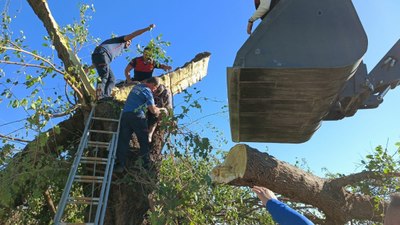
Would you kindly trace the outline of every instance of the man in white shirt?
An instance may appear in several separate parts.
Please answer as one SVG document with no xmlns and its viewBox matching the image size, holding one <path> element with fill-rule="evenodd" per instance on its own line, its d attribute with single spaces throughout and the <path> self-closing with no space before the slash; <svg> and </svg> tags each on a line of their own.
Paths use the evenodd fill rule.
<svg viewBox="0 0 400 225">
<path fill-rule="evenodd" d="M 262 19 L 269 10 L 271 5 L 271 0 L 254 0 L 255 4 L 256 10 L 253 15 L 252 15 L 248 21 L 247 32 L 250 35 L 252 31 L 253 23 L 255 21 L 260 18 Z"/>
</svg>

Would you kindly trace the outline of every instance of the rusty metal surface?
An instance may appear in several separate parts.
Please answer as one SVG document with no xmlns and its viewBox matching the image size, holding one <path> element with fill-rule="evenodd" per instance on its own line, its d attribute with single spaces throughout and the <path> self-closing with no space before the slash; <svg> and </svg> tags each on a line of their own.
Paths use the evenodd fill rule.
<svg viewBox="0 0 400 225">
<path fill-rule="evenodd" d="M 351 66 L 348 67 L 335 69 L 258 69 L 250 69 L 228 68 L 228 84 L 230 115 L 232 139 L 236 142 L 242 141 L 251 142 L 273 142 L 300 143 L 309 140 L 315 131 L 319 128 L 321 120 L 324 118 L 332 103 L 336 98 L 339 91 L 348 78 L 352 75 L 354 68 Z"/>
</svg>

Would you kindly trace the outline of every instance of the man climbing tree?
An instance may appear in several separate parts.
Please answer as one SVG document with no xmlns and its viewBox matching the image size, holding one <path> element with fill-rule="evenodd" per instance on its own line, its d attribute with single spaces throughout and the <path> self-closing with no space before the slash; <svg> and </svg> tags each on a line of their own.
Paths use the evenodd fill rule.
<svg viewBox="0 0 400 225">
<path fill-rule="evenodd" d="M 167 112 L 165 108 L 158 108 L 155 104 L 152 93 L 156 91 L 159 84 L 159 80 L 157 77 L 153 77 L 146 80 L 145 84 L 139 84 L 134 87 L 129 94 L 124 107 L 122 116 L 117 149 L 117 159 L 119 163 L 115 168 L 115 172 L 122 172 L 126 165 L 126 160 L 129 144 L 133 131 L 136 135 L 140 146 L 140 154 L 144 167 L 148 169 L 150 160 L 149 155 L 150 150 L 149 143 L 149 139 L 148 122 L 146 116 L 146 111 L 148 110 L 158 117 L 161 111 Z"/>
<path fill-rule="evenodd" d="M 118 56 L 122 54 L 125 49 L 129 48 L 132 39 L 142 34 L 147 31 L 149 31 L 156 26 L 152 24 L 147 27 L 142 29 L 137 30 L 128 35 L 126 35 L 109 39 L 101 43 L 100 45 L 96 47 L 92 55 L 92 61 L 93 65 L 96 69 L 101 80 L 97 85 L 96 94 L 97 92 L 97 98 L 100 99 L 107 97 L 111 97 L 111 92 L 115 85 L 115 77 L 110 67 L 110 63 Z"/>
<path fill-rule="evenodd" d="M 155 62 L 151 55 L 151 49 L 150 47 L 146 47 L 143 52 L 143 56 L 137 57 L 131 60 L 126 67 L 125 70 L 126 83 L 131 84 L 135 81 L 142 81 L 151 77 L 155 68 L 160 68 L 164 70 L 165 71 L 171 70 L 173 68 L 170 66 L 166 65 Z M 134 76 L 132 80 L 130 76 L 130 71 L 134 68 Z"/>
</svg>

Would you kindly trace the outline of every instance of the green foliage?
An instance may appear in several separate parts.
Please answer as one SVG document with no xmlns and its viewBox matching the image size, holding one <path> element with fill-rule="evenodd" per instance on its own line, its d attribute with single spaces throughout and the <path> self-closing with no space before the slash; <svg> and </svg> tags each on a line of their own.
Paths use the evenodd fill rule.
<svg viewBox="0 0 400 225">
<path fill-rule="evenodd" d="M 0 165 L 1 165 L 6 165 L 9 161 L 11 158 L 13 154 L 13 150 L 15 149 L 15 145 L 14 144 L 6 143 L 8 144 L 4 144 L 1 148 L 0 146 Z M 0 166 L 0 171 L 2 167 Z"/>
<path fill-rule="evenodd" d="M 154 207 L 149 213 L 149 220 L 153 225 L 175 224 L 274 224 L 264 207 L 248 188 L 241 188 L 224 185 L 214 185 L 209 176 L 213 167 L 220 163 L 222 153 L 217 153 L 215 146 L 225 142 L 223 135 L 218 133 L 217 128 L 212 126 L 207 128 L 207 132 L 216 135 L 211 139 L 202 135 L 200 130 L 192 130 L 194 121 L 189 118 L 189 114 L 197 114 L 203 111 L 202 106 L 206 105 L 211 100 L 199 97 L 200 91 L 194 88 L 194 92 L 184 91 L 182 104 L 175 107 L 175 113 L 163 121 L 165 128 L 171 132 L 169 139 L 166 143 L 166 150 L 167 154 L 161 164 L 160 170 L 159 181 L 155 187 L 155 193 L 153 193 Z M 178 124 L 177 127 L 167 126 L 172 124 Z M 205 117 L 197 118 L 195 121 L 201 120 Z"/>
<path fill-rule="evenodd" d="M 92 18 L 88 11 L 89 9 L 93 14 L 95 11 L 94 5 L 82 4 L 80 7 L 79 20 L 74 22 L 73 24 L 69 24 L 62 28 L 61 31 L 64 35 L 69 38 L 69 41 L 68 41 L 72 48 L 74 53 L 78 53 L 82 48 L 88 41 L 89 31 L 88 27 L 88 23 Z"/>
<path fill-rule="evenodd" d="M 194 158 L 189 154 L 185 154 L 179 157 L 169 155 L 162 163 L 160 171 L 160 180 L 154 195 L 155 204 L 154 211 L 150 212 L 150 218 L 151 224 L 156 225 L 167 224 L 171 225 L 178 224 L 274 224 L 264 208 L 258 201 L 248 188 L 239 188 L 226 185 L 216 185 L 212 184 L 209 176 L 211 170 L 218 162 L 217 158 Z"/>
<path fill-rule="evenodd" d="M 43 36 L 43 42 L 38 49 L 26 45 L 27 39 L 23 31 L 13 34 L 11 21 L 18 17 L 9 15 L 6 8 L 2 13 L 0 45 L 0 63 L 15 66 L 15 70 L 6 70 L 0 69 L 0 102 L 14 111 L 25 113 L 25 118 L 15 121 L 2 124 L 2 133 L 6 132 L 3 126 L 12 124 L 17 130 L 7 133 L 9 137 L 1 138 L 0 154 L 0 224 L 6 220 L 9 224 L 50 224 L 53 217 L 44 196 L 44 192 L 48 190 L 54 203 L 57 204 L 65 184 L 70 166 L 70 154 L 74 151 L 65 150 L 61 147 L 49 151 L 46 145 L 51 137 L 47 132 L 42 132 L 59 121 L 51 121 L 54 115 L 68 111 L 75 103 L 70 99 L 74 95 L 72 91 L 67 90 L 64 78 L 69 75 L 64 71 L 63 63 L 58 60 L 49 36 Z M 93 6 L 84 5 L 80 6 L 80 19 L 60 30 L 67 36 L 70 45 L 76 54 L 88 40 L 88 27 L 87 23 L 91 16 L 85 16 L 89 9 L 94 10 Z M 82 218 L 82 209 L 71 208 L 69 217 Z M 34 139 L 28 146 L 23 142 L 12 139 L 16 137 Z M 54 132 L 59 134 L 60 130 L 58 126 L 55 126 Z M 77 193 L 81 192 L 82 187 L 74 187 Z"/>
<path fill-rule="evenodd" d="M 18 124 L 20 127 L 15 131 L 8 134 L 11 138 L 16 136 L 15 134 L 22 136 L 20 131 L 25 128 L 25 138 L 29 138 L 47 128 L 48 123 L 54 115 L 68 115 L 69 110 L 77 103 L 70 100 L 74 98 L 74 92 L 67 89 L 67 85 L 64 79 L 68 80 L 72 84 L 79 86 L 80 83 L 65 71 L 61 62 L 57 66 L 57 59 L 54 54 L 54 48 L 48 35 L 44 36 L 41 50 L 33 49 L 25 44 L 27 39 L 22 30 L 18 33 L 13 33 L 11 21 L 17 19 L 17 15 L 9 15 L 7 9 L 9 2 L 8 0 L 5 9 L 2 13 L 2 26 L 0 42 L 0 63 L 4 63 L 17 66 L 13 73 L 0 70 L 0 101 L 11 108 L 16 109 L 26 114 L 26 120 L 20 120 Z M 67 38 L 75 54 L 79 51 L 90 38 L 88 36 L 88 21 L 92 18 L 88 14 L 95 11 L 93 5 L 82 4 L 79 9 L 79 20 L 60 29 Z M 92 83 L 94 81 L 92 74 Z M 60 83 L 65 85 L 59 86 Z"/>
<path fill-rule="evenodd" d="M 49 211 L 46 201 L 43 195 L 46 190 L 50 189 L 53 194 L 54 199 L 57 203 L 60 196 L 60 188 L 64 186 L 67 175 L 69 165 L 62 160 L 55 160 L 54 155 L 45 153 L 42 147 L 44 139 L 46 139 L 46 135 L 42 135 L 43 138 L 39 138 L 37 142 L 31 144 L 29 150 L 25 151 L 24 155 L 14 156 L 12 161 L 7 160 L 7 167 L 2 170 L 0 174 L 0 220 L 5 221 L 13 221 L 9 224 L 50 224 L 52 217 Z"/>
<path fill-rule="evenodd" d="M 164 41 L 162 39 L 162 33 L 155 38 L 156 39 L 151 39 L 147 45 L 148 46 L 143 46 L 137 45 L 137 50 L 140 54 L 144 54 L 144 49 L 147 48 L 146 53 L 156 64 L 156 65 L 163 64 L 167 64 L 172 62 L 172 61 L 171 57 L 167 56 L 165 48 L 171 46 L 170 42 Z"/>
<path fill-rule="evenodd" d="M 219 131 L 217 127 L 211 125 L 199 128 L 195 127 L 196 123 L 204 122 L 203 120 L 207 117 L 226 113 L 226 109 L 213 114 L 203 116 L 199 118 L 193 119 L 189 117 L 190 114 L 203 115 L 202 105 L 210 104 L 210 99 L 201 97 L 199 97 L 200 91 L 193 87 L 194 93 L 184 90 L 183 93 L 183 103 L 181 104 L 175 105 L 174 114 L 162 121 L 162 125 L 167 124 L 161 129 L 167 129 L 170 133 L 170 137 L 166 143 L 167 148 L 177 156 L 179 156 L 183 153 L 188 154 L 192 154 L 194 158 L 199 158 L 207 159 L 212 152 L 216 150 L 215 146 L 220 146 L 227 143 L 226 139 L 223 133 Z M 212 133 L 214 137 L 211 139 L 207 137 L 203 137 L 203 133 Z M 170 124 L 177 124 L 178 129 L 174 126 Z"/>
<path fill-rule="evenodd" d="M 386 199 L 389 194 L 399 190 L 399 178 L 395 176 L 390 176 L 390 174 L 396 173 L 400 172 L 400 166 L 399 154 L 400 152 L 399 143 L 396 144 L 397 149 L 391 154 L 387 149 L 385 149 L 381 146 L 377 146 L 372 154 L 367 155 L 364 160 L 361 160 L 361 164 L 364 168 L 365 171 L 371 171 L 383 177 L 380 179 L 369 179 L 359 183 L 357 187 L 355 187 L 354 191 L 363 193 L 371 196 L 375 196 L 379 199 Z"/>
<path fill-rule="evenodd" d="M 396 176 L 400 171 L 400 153 L 400 143 L 396 143 L 396 149 L 391 153 L 386 147 L 385 149 L 381 146 L 377 146 L 371 154 L 366 155 L 365 159 L 361 160 L 361 164 L 364 172 L 374 172 L 377 178 L 369 178 L 351 185 L 348 190 L 355 193 L 372 196 L 374 197 L 374 202 L 370 202 L 376 207 L 377 211 L 379 206 L 380 201 L 385 200 L 389 200 L 390 193 L 399 192 L 400 190 L 400 180 L 398 175 Z M 351 224 L 362 225 L 366 224 L 371 225 L 383 224 L 381 223 L 376 223 L 369 221 L 361 221 L 353 220 Z"/>
</svg>

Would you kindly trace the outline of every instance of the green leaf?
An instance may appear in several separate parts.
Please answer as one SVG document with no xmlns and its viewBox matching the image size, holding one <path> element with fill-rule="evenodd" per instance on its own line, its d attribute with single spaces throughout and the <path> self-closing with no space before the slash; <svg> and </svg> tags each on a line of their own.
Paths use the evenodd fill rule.
<svg viewBox="0 0 400 225">
<path fill-rule="evenodd" d="M 26 99 L 22 99 L 20 103 L 21 106 L 26 106 L 28 104 L 28 100 Z"/>
<path fill-rule="evenodd" d="M 53 126 L 54 131 L 56 134 L 60 134 L 61 132 L 61 130 L 59 126 L 58 125 L 54 127 Z"/>
</svg>

